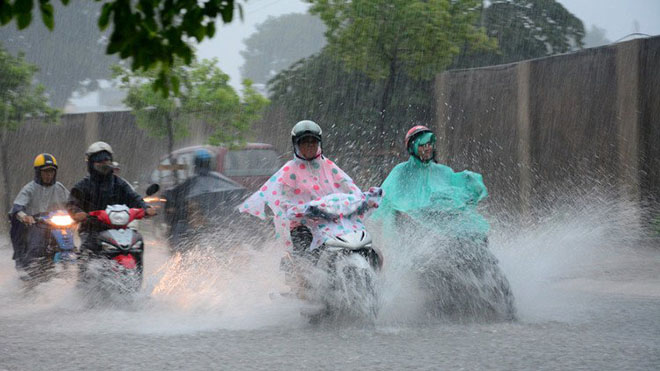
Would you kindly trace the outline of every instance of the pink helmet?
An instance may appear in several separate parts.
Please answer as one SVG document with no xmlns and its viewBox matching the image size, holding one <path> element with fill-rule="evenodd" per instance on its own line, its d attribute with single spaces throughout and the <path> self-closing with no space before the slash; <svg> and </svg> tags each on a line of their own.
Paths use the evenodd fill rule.
<svg viewBox="0 0 660 371">
<path fill-rule="evenodd" d="M 408 152 L 412 154 L 413 153 L 411 150 L 410 145 L 413 139 L 419 135 L 426 132 L 432 132 L 430 129 L 425 126 L 421 125 L 417 125 L 413 127 L 407 132 L 407 133 L 405 137 L 405 147 Z"/>
</svg>

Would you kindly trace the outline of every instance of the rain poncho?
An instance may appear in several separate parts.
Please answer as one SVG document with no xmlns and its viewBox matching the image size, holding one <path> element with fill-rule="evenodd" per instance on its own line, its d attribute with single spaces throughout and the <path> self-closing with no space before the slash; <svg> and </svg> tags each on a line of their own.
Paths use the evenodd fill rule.
<svg viewBox="0 0 660 371">
<path fill-rule="evenodd" d="M 44 256 L 46 249 L 46 240 L 49 234 L 47 229 L 36 226 L 27 226 L 18 220 L 16 215 L 21 211 L 29 215 L 34 215 L 53 211 L 64 208 L 67 201 L 68 191 L 61 183 L 57 182 L 50 186 L 44 185 L 35 180 L 25 185 L 21 190 L 14 201 L 13 207 L 9 214 L 11 224 L 10 235 L 14 251 L 13 258 L 16 262 L 17 267 L 23 268 L 36 258 Z"/>
<path fill-rule="evenodd" d="M 468 171 L 455 173 L 450 167 L 432 162 L 423 162 L 415 156 L 411 156 L 409 160 L 396 166 L 390 173 L 382 185 L 385 195 L 380 207 L 374 215 L 374 219 L 381 219 L 385 224 L 385 230 L 394 231 L 397 217 L 397 213 L 404 213 L 414 221 L 436 233 L 457 237 L 464 236 L 487 235 L 490 225 L 476 209 L 478 202 L 487 196 L 487 191 L 480 174 Z"/>
<path fill-rule="evenodd" d="M 331 161 L 321 155 L 316 159 L 308 161 L 297 158 L 289 161 L 270 178 L 262 187 L 239 206 L 239 211 L 249 213 L 262 219 L 266 217 L 265 205 L 269 207 L 273 214 L 273 219 L 276 231 L 276 238 L 283 239 L 286 246 L 291 247 L 290 229 L 299 225 L 304 225 L 310 228 L 314 238 L 309 249 L 316 249 L 332 234 L 340 236 L 350 231 L 364 230 L 363 220 L 366 215 L 360 207 L 366 202 L 372 207 L 377 207 L 380 197 L 380 189 L 364 193 L 354 184 L 353 180 Z M 308 207 L 314 205 L 323 210 L 334 212 L 340 218 L 331 223 L 321 218 L 309 218 L 306 213 Z"/>
</svg>

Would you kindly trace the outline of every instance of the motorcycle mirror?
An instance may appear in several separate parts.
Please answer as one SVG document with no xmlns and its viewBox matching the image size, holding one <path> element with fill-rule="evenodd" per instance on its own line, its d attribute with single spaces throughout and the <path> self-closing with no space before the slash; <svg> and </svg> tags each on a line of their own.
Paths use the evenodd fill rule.
<svg viewBox="0 0 660 371">
<path fill-rule="evenodd" d="M 150 196 L 156 193 L 160 190 L 160 188 L 159 184 L 152 184 L 147 188 L 146 193 L 147 194 L 145 195 Z"/>
</svg>

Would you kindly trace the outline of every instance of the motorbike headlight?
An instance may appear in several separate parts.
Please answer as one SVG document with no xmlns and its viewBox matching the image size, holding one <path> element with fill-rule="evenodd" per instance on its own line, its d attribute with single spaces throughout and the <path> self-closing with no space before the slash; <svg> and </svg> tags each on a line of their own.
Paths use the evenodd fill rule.
<svg viewBox="0 0 660 371">
<path fill-rule="evenodd" d="M 67 227 L 72 225 L 73 223 L 73 219 L 67 214 L 55 214 L 57 215 L 53 215 L 50 219 L 50 222 L 54 225 L 60 227 Z"/>
<path fill-rule="evenodd" d="M 106 242 L 101 242 L 101 247 L 103 251 L 113 251 L 117 250 L 117 247 L 113 245 Z"/>
<path fill-rule="evenodd" d="M 141 249 L 143 246 L 143 242 L 144 241 L 140 240 L 138 241 L 134 244 L 133 244 L 132 248 L 135 249 Z"/>
</svg>

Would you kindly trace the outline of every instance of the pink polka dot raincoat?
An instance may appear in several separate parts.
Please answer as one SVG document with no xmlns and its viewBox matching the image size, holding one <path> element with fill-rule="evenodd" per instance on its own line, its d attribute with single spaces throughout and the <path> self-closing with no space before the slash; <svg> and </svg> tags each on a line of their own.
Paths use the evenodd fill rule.
<svg viewBox="0 0 660 371">
<path fill-rule="evenodd" d="M 274 224 L 276 231 L 276 238 L 283 240 L 287 248 L 291 248 L 290 229 L 302 224 L 309 227 L 314 237 L 309 250 L 315 249 L 321 245 L 331 236 L 339 236 L 352 231 L 360 231 L 365 229 L 363 222 L 371 209 L 377 208 L 381 197 L 380 189 L 374 188 L 365 194 L 354 184 L 353 180 L 333 162 L 322 155 L 313 160 L 308 161 L 297 158 L 289 161 L 270 178 L 262 187 L 239 206 L 239 210 L 253 215 L 262 219 L 266 218 L 266 205 L 272 211 Z M 333 220 L 309 218 L 305 212 L 311 205 L 329 214 L 337 216 Z"/>
</svg>

